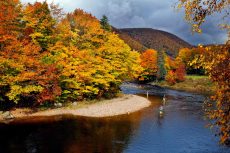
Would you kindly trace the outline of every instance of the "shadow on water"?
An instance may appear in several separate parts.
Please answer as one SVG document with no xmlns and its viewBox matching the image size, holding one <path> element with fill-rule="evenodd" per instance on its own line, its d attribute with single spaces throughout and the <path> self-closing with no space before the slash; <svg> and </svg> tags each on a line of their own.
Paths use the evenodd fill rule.
<svg viewBox="0 0 230 153">
<path fill-rule="evenodd" d="M 98 120 L 85 118 L 79 118 L 74 120 L 66 118 L 66 119 L 58 122 L 54 122 L 51 124 L 20 124 L 4 126 L 1 127 L 0 148 L 0 153 L 35 153 L 39 152 L 44 153 L 97 153 L 123 152 L 122 151 L 129 142 L 130 136 L 133 131 L 138 125 L 132 123 L 128 120 L 115 120 L 114 119 L 112 123 L 109 119 Z"/>
<path fill-rule="evenodd" d="M 22 121 L 19 120 L 5 125 L 0 125 L 0 153 L 123 153 L 210 153 L 229 153 L 230 149 L 218 145 L 218 140 L 211 131 L 204 127 L 207 122 L 203 120 L 202 105 L 202 101 L 205 97 L 201 95 L 187 93 L 170 90 L 166 90 L 158 87 L 147 85 L 140 85 L 127 83 L 121 87 L 122 91 L 127 94 L 138 94 L 146 97 L 146 92 L 149 92 L 149 99 L 152 103 L 151 106 L 138 112 L 125 115 L 107 118 L 91 118 L 67 116 L 58 116 L 47 118 L 36 118 L 33 122 L 24 120 Z M 164 107 L 164 111 L 163 115 L 159 115 L 159 108 L 162 104 L 161 99 L 166 94 L 167 101 Z"/>
</svg>

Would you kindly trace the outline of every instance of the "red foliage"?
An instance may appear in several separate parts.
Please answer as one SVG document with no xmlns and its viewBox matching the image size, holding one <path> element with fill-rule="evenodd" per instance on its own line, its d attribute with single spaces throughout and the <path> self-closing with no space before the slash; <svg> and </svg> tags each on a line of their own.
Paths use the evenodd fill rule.
<svg viewBox="0 0 230 153">
<path fill-rule="evenodd" d="M 0 3 L 0 50 L 2 50 L 4 46 L 10 44 L 11 41 L 15 41 L 18 35 L 18 31 L 19 29 L 17 21 L 19 17 L 20 8 L 19 5 L 19 0 L 9 0 L 5 1 L 1 0 Z"/>
<path fill-rule="evenodd" d="M 58 81 L 59 76 L 58 69 L 54 66 L 56 65 L 51 65 L 47 67 L 42 71 L 41 77 L 40 75 L 39 80 L 39 82 L 38 83 L 45 88 L 39 95 L 38 100 L 39 103 L 42 103 L 48 101 L 54 101 L 57 96 L 60 96 L 62 91 L 60 86 L 59 85 L 59 79 Z"/>
<path fill-rule="evenodd" d="M 176 78 L 178 82 L 184 81 L 185 80 L 185 76 L 186 72 L 184 64 L 180 64 L 175 71 Z"/>
</svg>

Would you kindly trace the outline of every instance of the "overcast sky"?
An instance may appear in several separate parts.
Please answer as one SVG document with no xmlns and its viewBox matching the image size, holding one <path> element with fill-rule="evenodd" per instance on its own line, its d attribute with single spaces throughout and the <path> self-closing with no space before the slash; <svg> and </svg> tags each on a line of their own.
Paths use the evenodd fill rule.
<svg viewBox="0 0 230 153">
<path fill-rule="evenodd" d="M 48 3 L 54 1 L 54 3 L 59 4 L 63 8 L 65 12 L 70 12 L 77 8 L 80 8 L 92 14 L 100 19 L 104 14 L 109 18 L 110 24 L 118 28 L 152 28 L 166 31 L 174 34 L 180 37 L 191 44 L 196 45 L 200 43 L 204 44 L 217 43 L 224 43 L 227 39 L 227 35 L 225 31 L 219 29 L 217 23 L 220 23 L 221 18 L 216 16 L 212 16 L 203 26 L 203 34 L 196 34 L 192 35 L 190 27 L 183 18 L 183 11 L 177 12 L 173 7 L 177 0 L 114 0 L 47 0 Z M 35 2 L 36 0 L 20 0 L 24 3 L 29 2 Z M 38 1 L 45 1 L 43 0 L 37 0 Z M 230 18 L 228 22 L 230 23 Z"/>
</svg>

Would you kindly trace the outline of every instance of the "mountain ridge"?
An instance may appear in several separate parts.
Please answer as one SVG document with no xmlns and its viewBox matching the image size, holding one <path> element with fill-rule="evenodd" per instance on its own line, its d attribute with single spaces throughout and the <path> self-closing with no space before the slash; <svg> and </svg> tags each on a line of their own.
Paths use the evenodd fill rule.
<svg viewBox="0 0 230 153">
<path fill-rule="evenodd" d="M 154 49 L 158 51 L 160 50 L 164 50 L 169 56 L 175 57 L 178 53 L 179 49 L 184 48 L 190 48 L 193 46 L 181 38 L 177 36 L 176 35 L 166 31 L 149 28 L 124 28 L 118 29 L 113 27 L 113 31 L 119 35 L 121 39 L 123 39 L 131 48 L 140 52 L 142 52 L 147 49 Z"/>
</svg>

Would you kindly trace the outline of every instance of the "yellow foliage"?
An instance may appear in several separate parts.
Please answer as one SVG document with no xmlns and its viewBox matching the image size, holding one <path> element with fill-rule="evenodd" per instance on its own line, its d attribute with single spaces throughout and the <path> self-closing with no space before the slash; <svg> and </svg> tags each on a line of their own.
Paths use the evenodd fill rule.
<svg viewBox="0 0 230 153">
<path fill-rule="evenodd" d="M 32 92 L 40 92 L 44 89 L 40 86 L 30 85 L 24 87 L 17 85 L 13 85 L 12 84 L 11 89 L 6 95 L 9 99 L 10 100 L 14 101 L 16 104 L 20 99 L 19 95 L 20 96 L 24 94 L 28 94 Z"/>
</svg>

